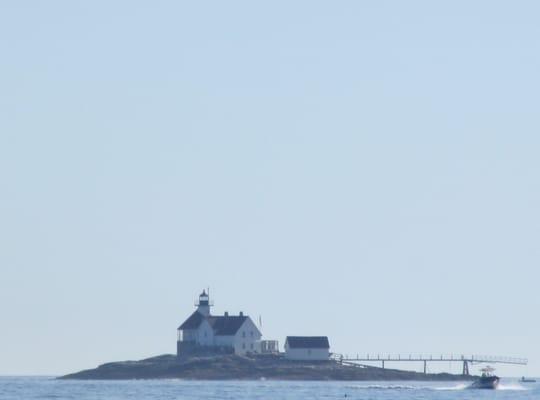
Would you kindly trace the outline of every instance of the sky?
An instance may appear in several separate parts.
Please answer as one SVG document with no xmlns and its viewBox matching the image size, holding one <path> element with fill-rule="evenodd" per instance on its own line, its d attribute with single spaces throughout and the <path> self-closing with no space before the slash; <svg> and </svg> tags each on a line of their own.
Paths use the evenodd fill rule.
<svg viewBox="0 0 540 400">
<path fill-rule="evenodd" d="M 104 1 L 2 1 L 0 11 L 0 374 L 63 374 L 109 362 L 176 352 L 176 328 L 194 309 L 194 301 L 203 288 L 210 287 L 215 313 L 244 311 L 256 320 L 261 315 L 263 338 L 283 341 L 287 335 L 327 335 L 336 354 L 489 354 L 530 358 L 528 367 L 498 367 L 505 376 L 540 375 L 539 319 L 540 205 L 540 79 L 539 4 L 533 1 L 266 1 Z M 428 365 L 429 370 L 460 371 L 461 365 Z"/>
</svg>

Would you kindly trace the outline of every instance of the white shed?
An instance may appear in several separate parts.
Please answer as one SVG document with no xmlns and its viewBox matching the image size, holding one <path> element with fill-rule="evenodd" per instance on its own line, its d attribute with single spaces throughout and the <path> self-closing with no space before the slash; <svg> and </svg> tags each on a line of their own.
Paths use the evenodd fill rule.
<svg viewBox="0 0 540 400">
<path fill-rule="evenodd" d="M 285 344 L 285 358 L 292 360 L 321 360 L 328 360 L 330 355 L 329 349 L 330 349 L 328 337 L 324 336 L 287 336 Z"/>
</svg>

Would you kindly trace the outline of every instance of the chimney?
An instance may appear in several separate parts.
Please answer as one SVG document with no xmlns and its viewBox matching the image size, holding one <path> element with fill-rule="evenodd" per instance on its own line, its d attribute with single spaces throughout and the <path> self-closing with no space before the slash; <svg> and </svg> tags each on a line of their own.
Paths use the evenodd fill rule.
<svg viewBox="0 0 540 400">
<path fill-rule="evenodd" d="M 229 314 L 226 310 L 224 313 L 225 318 L 226 317 L 230 316 L 229 315 Z"/>
<path fill-rule="evenodd" d="M 240 311 L 239 316 L 241 316 L 241 317 L 245 315 L 242 313 L 244 312 Z"/>
</svg>

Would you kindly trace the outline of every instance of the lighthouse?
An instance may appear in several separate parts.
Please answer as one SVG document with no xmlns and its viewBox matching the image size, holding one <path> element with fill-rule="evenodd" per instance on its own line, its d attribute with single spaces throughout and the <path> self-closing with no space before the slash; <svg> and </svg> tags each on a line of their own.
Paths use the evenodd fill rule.
<svg viewBox="0 0 540 400">
<path fill-rule="evenodd" d="M 211 315 L 210 309 L 213 305 L 211 301 L 207 290 L 203 290 L 195 304 L 196 310 L 177 328 L 177 353 L 178 357 L 194 355 L 237 354 L 257 353 L 261 352 L 261 340 L 262 334 L 250 317 L 241 312 L 237 315 L 230 315 L 227 311 L 222 315 Z"/>
<path fill-rule="evenodd" d="M 206 317 L 210 315 L 210 307 L 213 305 L 210 303 L 209 294 L 204 289 L 203 292 L 199 295 L 199 299 L 198 303 L 194 304 L 197 306 L 197 311 L 201 314 Z"/>
</svg>

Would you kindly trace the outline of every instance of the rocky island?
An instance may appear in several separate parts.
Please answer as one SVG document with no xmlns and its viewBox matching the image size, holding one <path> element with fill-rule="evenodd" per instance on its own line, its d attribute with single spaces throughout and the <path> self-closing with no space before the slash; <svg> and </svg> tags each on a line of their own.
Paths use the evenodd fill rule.
<svg viewBox="0 0 540 400">
<path fill-rule="evenodd" d="M 233 315 L 226 312 L 222 315 L 215 315 L 210 312 L 212 305 L 207 291 L 203 290 L 195 304 L 197 308 L 177 329 L 177 355 L 167 354 L 136 361 L 126 361 L 106 363 L 95 368 L 66 375 L 58 379 L 100 379 L 104 380 L 119 379 L 175 379 L 198 380 L 341 380 L 347 381 L 388 380 L 427 380 L 436 381 L 469 380 L 474 377 L 466 375 L 455 375 L 447 373 L 432 374 L 384 368 L 384 360 L 381 368 L 353 363 L 330 351 L 330 344 L 327 336 L 286 336 L 284 351 L 280 351 L 277 340 L 262 340 L 261 322 L 258 327 L 249 316 L 240 311 L 238 315 Z"/>
<path fill-rule="evenodd" d="M 136 361 L 113 362 L 104 364 L 94 369 L 85 370 L 60 377 L 62 379 L 107 380 L 117 379 L 121 380 L 136 379 L 175 379 L 198 380 L 257 380 L 261 379 L 276 380 L 337 380 L 350 381 L 401 380 L 446 381 L 469 380 L 474 377 L 444 373 L 434 374 L 427 374 L 416 372 L 349 364 L 334 360 L 320 361 L 298 361 L 288 360 L 279 355 L 249 355 L 243 356 L 230 354 L 224 355 L 193 357 L 180 359 L 175 355 L 163 355 Z"/>
</svg>

